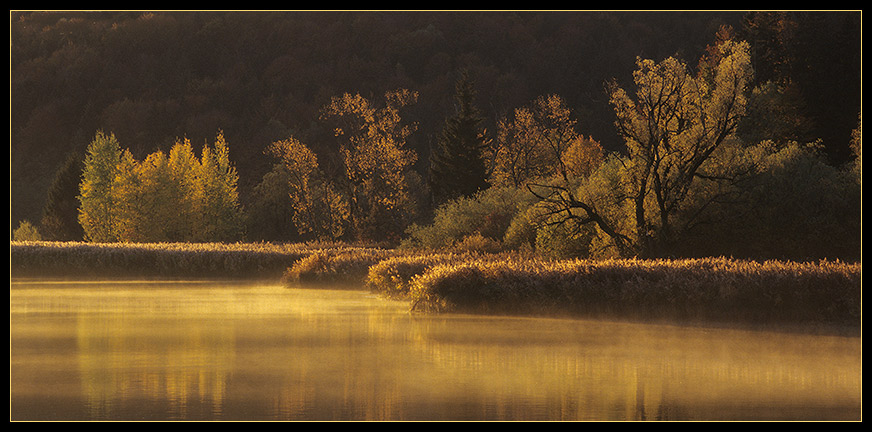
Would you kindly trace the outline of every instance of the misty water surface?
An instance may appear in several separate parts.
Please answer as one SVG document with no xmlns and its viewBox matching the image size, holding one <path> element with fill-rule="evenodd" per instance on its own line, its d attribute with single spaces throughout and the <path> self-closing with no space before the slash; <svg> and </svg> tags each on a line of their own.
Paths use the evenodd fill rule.
<svg viewBox="0 0 872 432">
<path fill-rule="evenodd" d="M 289 289 L 273 284 L 226 282 L 73 282 L 13 281 L 10 294 L 11 348 L 11 420 L 786 420 L 860 420 L 861 391 L 861 341 L 855 338 L 576 320 L 409 314 L 407 303 L 381 299 L 364 291 Z"/>
</svg>

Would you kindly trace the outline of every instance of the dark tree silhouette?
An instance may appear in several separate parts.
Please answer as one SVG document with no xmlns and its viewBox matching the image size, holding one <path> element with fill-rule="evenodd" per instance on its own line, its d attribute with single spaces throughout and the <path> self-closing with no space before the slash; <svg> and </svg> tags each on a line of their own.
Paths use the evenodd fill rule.
<svg viewBox="0 0 872 432">
<path fill-rule="evenodd" d="M 83 156 L 76 154 L 70 154 L 58 170 L 49 189 L 40 224 L 40 232 L 45 240 L 62 241 L 79 241 L 83 239 L 83 230 L 78 221 L 78 209 L 79 203 L 77 198 L 83 170 Z"/>
<path fill-rule="evenodd" d="M 469 196 L 488 187 L 486 166 L 482 152 L 488 141 L 481 125 L 483 120 L 474 104 L 475 93 L 472 80 L 465 70 L 456 84 L 456 113 L 447 119 L 430 160 L 430 182 L 435 202 L 440 203 L 455 198 Z"/>
</svg>

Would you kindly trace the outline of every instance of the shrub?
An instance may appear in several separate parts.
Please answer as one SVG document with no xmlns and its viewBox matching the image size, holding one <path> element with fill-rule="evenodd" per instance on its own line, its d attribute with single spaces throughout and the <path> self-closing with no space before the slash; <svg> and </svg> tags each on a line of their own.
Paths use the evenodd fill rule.
<svg viewBox="0 0 872 432">
<path fill-rule="evenodd" d="M 531 248 L 535 245 L 537 232 L 536 226 L 533 221 L 532 208 L 525 211 L 521 211 L 513 218 L 508 227 L 503 238 L 503 247 L 508 250 L 521 250 L 527 248 Z"/>
<path fill-rule="evenodd" d="M 366 283 L 370 290 L 390 298 L 407 298 L 414 278 L 419 276 L 435 265 L 462 260 L 464 256 L 452 253 L 438 254 L 426 253 L 418 254 L 412 253 L 391 257 L 381 261 L 369 268 Z"/>
<path fill-rule="evenodd" d="M 503 248 L 500 242 L 489 237 L 486 237 L 477 232 L 467 236 L 458 242 L 456 242 L 452 248 L 455 252 L 462 253 L 497 253 Z"/>
<path fill-rule="evenodd" d="M 16 241 L 38 241 L 43 240 L 37 228 L 28 221 L 23 219 L 20 223 L 18 228 L 14 230 L 13 235 L 13 239 Z"/>
<path fill-rule="evenodd" d="M 535 240 L 535 249 L 537 253 L 545 257 L 560 258 L 588 257 L 592 234 L 594 227 L 591 225 L 581 225 L 574 221 L 570 221 L 557 225 L 552 225 L 544 224 L 537 229 Z"/>
<path fill-rule="evenodd" d="M 860 258 L 861 244 L 861 186 L 858 179 L 849 172 L 828 165 L 813 146 L 793 143 L 778 149 L 769 148 L 764 144 L 742 150 L 747 153 L 759 153 L 747 158 L 755 160 L 756 171 L 735 185 L 727 199 L 714 200 L 697 222 L 695 229 L 685 233 L 675 252 L 682 256 L 727 255 L 742 258 L 796 260 L 843 259 L 852 260 Z"/>
<path fill-rule="evenodd" d="M 323 284 L 350 284 L 359 286 L 365 282 L 370 267 L 378 262 L 393 256 L 396 252 L 386 249 L 359 247 L 342 247 L 338 248 L 331 248 L 315 251 L 309 255 L 300 259 L 287 269 L 281 279 L 285 285 L 310 284 L 314 283 Z"/>
<path fill-rule="evenodd" d="M 471 197 L 463 197 L 448 202 L 437 209 L 432 224 L 425 226 L 413 225 L 406 231 L 409 237 L 407 244 L 412 246 L 438 250 L 448 248 L 470 236 L 481 236 L 497 241 L 501 241 L 515 216 L 530 206 L 534 201 L 534 197 L 524 188 L 492 187 Z"/>
</svg>

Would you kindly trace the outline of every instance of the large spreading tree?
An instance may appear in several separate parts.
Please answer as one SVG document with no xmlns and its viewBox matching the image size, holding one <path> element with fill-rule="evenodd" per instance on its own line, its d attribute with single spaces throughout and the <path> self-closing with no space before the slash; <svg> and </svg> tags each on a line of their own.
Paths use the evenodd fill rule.
<svg viewBox="0 0 872 432">
<path fill-rule="evenodd" d="M 671 246 L 678 236 L 680 227 L 674 223 L 678 213 L 693 214 L 692 210 L 685 208 L 688 196 L 696 182 L 714 181 L 727 176 L 727 169 L 717 164 L 709 164 L 713 155 L 734 132 L 745 111 L 747 88 L 753 76 L 748 43 L 723 38 L 716 45 L 716 49 L 702 61 L 696 75 L 681 61 L 672 57 L 659 62 L 639 59 L 633 76 L 636 90 L 633 96 L 613 81 L 608 87 L 611 103 L 616 113 L 616 127 L 626 143 L 626 153 L 615 157 L 616 162 L 607 165 L 614 172 L 610 186 L 597 189 L 588 186 L 582 196 L 566 185 L 530 186 L 544 201 L 553 215 L 575 223 L 592 224 L 609 239 L 621 255 L 647 257 L 668 255 Z"/>
</svg>

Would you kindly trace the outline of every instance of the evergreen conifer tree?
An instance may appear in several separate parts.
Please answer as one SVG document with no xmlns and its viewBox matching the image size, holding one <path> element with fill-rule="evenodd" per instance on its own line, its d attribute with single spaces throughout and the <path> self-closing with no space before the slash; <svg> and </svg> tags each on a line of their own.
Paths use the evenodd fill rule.
<svg viewBox="0 0 872 432">
<path fill-rule="evenodd" d="M 82 241 L 84 234 L 82 228 L 78 221 L 78 213 L 79 203 L 76 198 L 79 192 L 79 187 L 82 177 L 83 165 L 81 156 L 73 154 L 67 158 L 62 166 L 57 171 L 52 184 L 49 189 L 40 224 L 40 231 L 46 240 L 61 241 Z"/>
<path fill-rule="evenodd" d="M 455 198 L 469 196 L 488 187 L 486 166 L 484 161 L 483 150 L 488 143 L 481 125 L 483 120 L 474 105 L 475 92 L 472 81 L 467 73 L 463 72 L 456 84 L 456 114 L 448 118 L 439 138 L 437 146 L 431 154 L 430 183 L 435 203 L 441 203 Z"/>
</svg>

